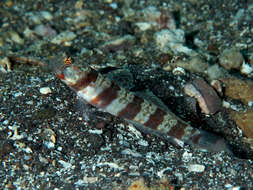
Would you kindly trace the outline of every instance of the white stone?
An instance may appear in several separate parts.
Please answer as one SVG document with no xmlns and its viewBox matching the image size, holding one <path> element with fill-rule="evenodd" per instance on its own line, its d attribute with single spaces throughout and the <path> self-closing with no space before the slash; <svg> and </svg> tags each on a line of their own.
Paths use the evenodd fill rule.
<svg viewBox="0 0 253 190">
<path fill-rule="evenodd" d="M 148 142 L 142 139 L 141 138 L 138 142 L 139 145 L 144 146 L 148 146 Z"/>
<path fill-rule="evenodd" d="M 253 67 L 251 67 L 248 63 L 247 65 L 244 61 L 243 63 L 240 70 L 242 74 L 246 74 L 247 75 L 251 73 L 252 71 L 253 73 Z"/>
<path fill-rule="evenodd" d="M 184 69 L 185 68 L 179 67 L 177 67 L 173 69 L 172 73 L 175 75 L 185 75 L 186 73 Z"/>
<path fill-rule="evenodd" d="M 192 158 L 192 153 L 187 153 L 189 152 L 185 151 L 182 156 L 183 163 L 184 162 L 189 162 Z"/>
<path fill-rule="evenodd" d="M 137 22 L 136 25 L 141 31 L 145 31 L 151 28 L 151 24 L 147 22 Z"/>
<path fill-rule="evenodd" d="M 130 155 L 134 157 L 141 157 L 143 156 L 139 153 L 133 150 L 126 148 L 128 149 L 123 150 L 121 153 L 121 154 L 126 155 Z"/>
<path fill-rule="evenodd" d="M 93 130 L 88 130 L 89 133 L 94 134 L 98 134 L 99 135 L 103 133 L 102 129 L 98 130 L 100 129 L 97 129 Z"/>
<path fill-rule="evenodd" d="M 10 39 L 14 42 L 22 45 L 23 43 L 24 45 L 24 39 L 22 39 L 18 33 L 14 32 L 10 32 Z"/>
<path fill-rule="evenodd" d="M 40 93 L 45 95 L 53 92 L 51 90 L 49 87 L 43 87 L 39 89 Z"/>
<path fill-rule="evenodd" d="M 14 97 L 18 97 L 24 94 L 22 92 L 18 92 L 14 94 Z"/>
<path fill-rule="evenodd" d="M 184 45 L 185 41 L 185 35 L 183 30 L 179 29 L 171 30 L 165 29 L 155 33 L 154 36 L 156 43 L 158 47 L 162 52 L 167 53 L 168 53 L 169 50 L 173 51 L 175 53 L 184 53 L 192 56 L 197 54 L 191 49 Z"/>
<path fill-rule="evenodd" d="M 204 165 L 196 164 L 191 164 L 190 166 L 189 164 L 188 171 L 193 172 L 199 172 L 199 173 L 204 171 L 205 170 L 205 166 Z"/>
<path fill-rule="evenodd" d="M 41 11 L 40 14 L 44 19 L 48 20 L 52 20 L 53 18 L 53 16 L 50 12 L 46 11 Z"/>
<path fill-rule="evenodd" d="M 65 160 L 60 160 L 58 161 L 65 169 L 69 169 L 73 168 L 72 164 L 64 161 Z"/>
<path fill-rule="evenodd" d="M 59 45 L 62 43 L 67 42 L 69 42 L 76 38 L 76 34 L 72 32 L 68 31 L 64 31 L 66 32 L 63 32 L 59 34 L 55 37 L 53 38 L 52 43 Z"/>
</svg>

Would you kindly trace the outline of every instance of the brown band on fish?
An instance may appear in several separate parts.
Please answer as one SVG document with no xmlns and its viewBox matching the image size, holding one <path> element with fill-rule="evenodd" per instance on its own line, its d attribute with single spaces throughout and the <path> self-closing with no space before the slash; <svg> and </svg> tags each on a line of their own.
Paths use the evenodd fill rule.
<svg viewBox="0 0 253 190">
<path fill-rule="evenodd" d="M 118 113 L 118 116 L 124 118 L 131 120 L 135 118 L 136 115 L 140 112 L 141 108 L 141 104 L 144 100 L 141 98 L 137 96 L 134 96 L 134 98 L 132 102 L 126 105 L 126 107 Z"/>
<path fill-rule="evenodd" d="M 92 70 L 90 72 L 85 75 L 74 84 L 69 86 L 72 86 L 70 87 L 77 91 L 81 90 L 85 88 L 89 85 L 90 85 L 91 82 L 95 82 L 97 78 L 98 74 L 96 71 Z"/>
<path fill-rule="evenodd" d="M 111 86 L 103 90 L 98 96 L 93 99 L 92 99 L 90 103 L 93 105 L 99 106 L 98 107 L 103 109 L 104 108 L 108 105 L 115 99 L 117 98 L 117 94 L 120 89 L 120 87 L 113 82 L 111 82 Z"/>
<path fill-rule="evenodd" d="M 159 108 L 157 108 L 155 112 L 151 115 L 150 114 L 149 119 L 148 121 L 144 123 L 144 125 L 150 128 L 156 129 L 162 122 L 164 117 L 165 114 L 166 116 L 166 112 L 162 110 Z"/>
<path fill-rule="evenodd" d="M 185 126 L 183 126 L 179 124 L 180 125 L 176 125 L 172 127 L 168 133 L 169 136 L 172 136 L 177 138 L 178 139 L 182 139 L 183 136 L 185 132 L 184 129 L 185 131 Z"/>
</svg>

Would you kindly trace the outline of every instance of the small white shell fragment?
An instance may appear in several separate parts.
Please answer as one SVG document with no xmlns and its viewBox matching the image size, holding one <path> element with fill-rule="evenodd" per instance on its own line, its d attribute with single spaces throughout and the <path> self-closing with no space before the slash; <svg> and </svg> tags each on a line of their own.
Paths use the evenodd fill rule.
<svg viewBox="0 0 253 190">
<path fill-rule="evenodd" d="M 24 94 L 22 92 L 18 92 L 14 94 L 14 97 L 18 97 Z"/>
<path fill-rule="evenodd" d="M 46 11 L 41 11 L 40 13 L 41 17 L 47 20 L 52 20 L 53 18 L 53 16 L 50 12 Z"/>
<path fill-rule="evenodd" d="M 10 39 L 14 42 L 22 45 L 23 43 L 24 45 L 24 39 L 22 39 L 18 33 L 14 32 L 10 32 Z"/>
<path fill-rule="evenodd" d="M 25 149 L 24 147 L 24 151 L 27 153 L 32 153 L 33 152 L 31 148 L 30 147 L 26 147 Z"/>
<path fill-rule="evenodd" d="M 44 95 L 51 93 L 52 93 L 51 89 L 48 87 L 43 87 L 39 89 L 40 93 Z"/>
<path fill-rule="evenodd" d="M 93 130 L 88 130 L 89 133 L 94 134 L 98 134 L 99 135 L 103 133 L 102 129 L 98 130 L 100 129 L 97 129 Z"/>
<path fill-rule="evenodd" d="M 172 73 L 175 75 L 185 75 L 186 74 L 184 69 L 181 67 L 177 67 L 173 69 Z"/>
<path fill-rule="evenodd" d="M 142 31 L 145 31 L 151 28 L 151 24 L 147 22 L 138 22 L 134 24 Z"/>
<path fill-rule="evenodd" d="M 74 167 L 73 165 L 72 167 L 72 164 L 64 161 L 62 160 L 57 161 L 66 169 L 70 169 Z"/>
<path fill-rule="evenodd" d="M 85 176 L 84 179 L 85 183 L 95 183 L 98 179 L 98 177 L 89 177 Z"/>
<path fill-rule="evenodd" d="M 126 149 L 121 152 L 121 154 L 126 155 L 132 155 L 134 157 L 142 157 L 142 155 L 141 154 L 137 152 L 127 148 L 128 149 Z"/>
<path fill-rule="evenodd" d="M 192 158 L 192 153 L 187 153 L 189 152 L 185 151 L 182 156 L 183 163 L 184 162 L 189 162 Z"/>
<path fill-rule="evenodd" d="M 0 59 L 0 72 L 6 73 L 11 71 L 11 63 L 8 57 L 3 57 L 5 58 Z"/>
<path fill-rule="evenodd" d="M 251 67 L 248 63 L 247 65 L 244 61 L 243 63 L 240 70 L 242 74 L 246 74 L 247 75 L 251 73 L 252 71 L 253 73 L 253 67 Z"/>
<path fill-rule="evenodd" d="M 248 106 L 253 107 L 253 100 L 248 102 Z"/>
<path fill-rule="evenodd" d="M 47 141 L 43 143 L 45 144 L 44 145 L 49 149 L 51 149 L 55 147 L 55 144 L 53 142 L 49 142 Z"/>
<path fill-rule="evenodd" d="M 148 142 L 142 139 L 141 138 L 138 142 L 139 145 L 144 146 L 148 146 Z"/>
<path fill-rule="evenodd" d="M 158 47 L 162 52 L 166 53 L 170 50 L 171 50 L 175 53 L 185 53 L 185 54 L 193 56 L 194 52 L 193 50 L 184 45 L 185 42 L 184 31 L 179 29 L 171 30 L 165 29 L 155 33 L 154 36 L 156 43 Z"/>
<path fill-rule="evenodd" d="M 191 164 L 190 166 L 189 164 L 188 171 L 193 172 L 199 172 L 199 173 L 204 171 L 205 170 L 205 166 L 204 165 L 196 164 Z"/>
</svg>

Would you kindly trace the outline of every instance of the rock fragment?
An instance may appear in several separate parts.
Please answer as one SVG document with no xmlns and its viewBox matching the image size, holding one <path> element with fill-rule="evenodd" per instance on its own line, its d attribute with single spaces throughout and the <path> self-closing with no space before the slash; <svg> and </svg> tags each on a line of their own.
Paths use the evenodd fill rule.
<svg viewBox="0 0 253 190">
<path fill-rule="evenodd" d="M 191 164 L 190 166 L 189 164 L 188 171 L 192 172 L 196 172 L 200 173 L 204 171 L 205 170 L 205 166 L 204 165 L 196 164 Z"/>
<path fill-rule="evenodd" d="M 0 72 L 6 73 L 11 71 L 11 63 L 8 57 L 3 57 L 5 58 L 0 58 Z"/>
<path fill-rule="evenodd" d="M 170 11 L 165 8 L 161 10 L 157 9 L 158 8 L 153 6 L 149 6 L 145 8 L 137 13 L 137 16 L 139 13 L 139 18 L 142 18 L 136 24 L 142 32 L 143 31 L 144 31 L 151 28 L 158 29 L 162 29 L 166 28 L 171 29 L 176 29 L 176 22 L 174 17 Z"/>
<path fill-rule="evenodd" d="M 222 79 L 222 81 L 225 85 L 225 96 L 226 96 L 233 99 L 239 100 L 245 104 L 246 105 L 251 106 L 253 99 L 253 82 L 249 81 L 245 81 L 237 78 L 224 78 L 226 79 Z"/>
<path fill-rule="evenodd" d="M 239 126 L 242 130 L 245 136 L 247 136 L 249 138 L 253 139 L 253 110 L 249 110 L 245 112 L 231 112 L 231 114 L 230 114 L 235 122 L 236 122 L 237 126 Z"/>
<path fill-rule="evenodd" d="M 56 35 L 56 31 L 48 25 L 37 25 L 34 30 L 35 33 L 40 36 L 48 38 L 53 37 Z"/>
<path fill-rule="evenodd" d="M 52 93 L 51 89 L 48 87 L 43 87 L 39 89 L 40 93 L 44 95 Z"/>
<path fill-rule="evenodd" d="M 192 97 L 196 98 L 203 113 L 204 112 L 206 114 L 213 114 L 220 110 L 221 105 L 221 101 L 214 89 L 203 80 L 199 78 L 200 79 L 196 79 L 192 82 L 185 85 L 184 90 L 186 94 Z"/>
<path fill-rule="evenodd" d="M 228 70 L 236 69 L 240 69 L 240 68 L 244 61 L 244 59 L 242 55 L 238 50 L 234 49 L 225 49 L 221 54 L 219 58 L 219 62 L 221 66 Z"/>
<path fill-rule="evenodd" d="M 105 43 L 101 46 L 101 49 L 106 52 L 121 50 L 127 49 L 128 48 L 134 45 L 135 41 L 135 37 L 130 35 L 125 35 L 125 36 L 117 38 L 113 40 L 109 41 Z"/>
<path fill-rule="evenodd" d="M 62 32 L 52 39 L 52 43 L 55 44 L 59 45 L 63 43 L 65 46 L 69 46 L 71 45 L 71 41 L 75 39 L 76 38 L 76 34 L 70 31 L 65 31 L 63 32 Z"/>
<path fill-rule="evenodd" d="M 176 60 L 172 62 L 171 62 L 167 65 L 165 65 L 163 69 L 166 70 L 170 70 L 167 68 L 172 68 L 179 67 L 184 68 L 184 69 L 193 73 L 200 73 L 205 74 L 208 67 L 209 66 L 207 62 L 203 60 L 200 56 L 194 56 L 187 60 L 181 60 L 183 59 Z"/>
<path fill-rule="evenodd" d="M 184 45 L 185 41 L 185 35 L 183 30 L 179 29 L 172 30 L 164 29 L 154 34 L 154 38 L 158 47 L 163 53 L 167 53 L 170 51 L 172 51 L 177 54 L 182 53 L 184 53 L 190 56 L 196 55 L 196 53 L 191 49 Z"/>
</svg>

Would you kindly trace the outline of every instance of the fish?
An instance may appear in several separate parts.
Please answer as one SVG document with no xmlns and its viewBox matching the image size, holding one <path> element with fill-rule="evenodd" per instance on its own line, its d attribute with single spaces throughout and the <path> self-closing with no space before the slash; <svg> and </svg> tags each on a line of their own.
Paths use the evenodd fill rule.
<svg viewBox="0 0 253 190">
<path fill-rule="evenodd" d="M 117 117 L 120 117 L 133 124 L 139 129 L 146 133 L 150 133 L 156 135 L 165 139 L 169 142 L 179 147 L 184 147 L 185 143 L 198 148 L 203 151 L 212 151 L 216 152 L 223 151 L 231 153 L 231 150 L 229 146 L 223 138 L 212 133 L 192 127 L 189 123 L 185 122 L 169 110 L 162 107 L 144 98 L 137 95 L 118 85 L 113 81 L 104 76 L 94 69 L 85 63 L 80 66 L 75 65 L 68 59 L 66 59 L 64 64 L 56 69 L 55 72 L 56 76 L 71 89 L 73 90 L 80 99 L 96 107 Z"/>
</svg>

